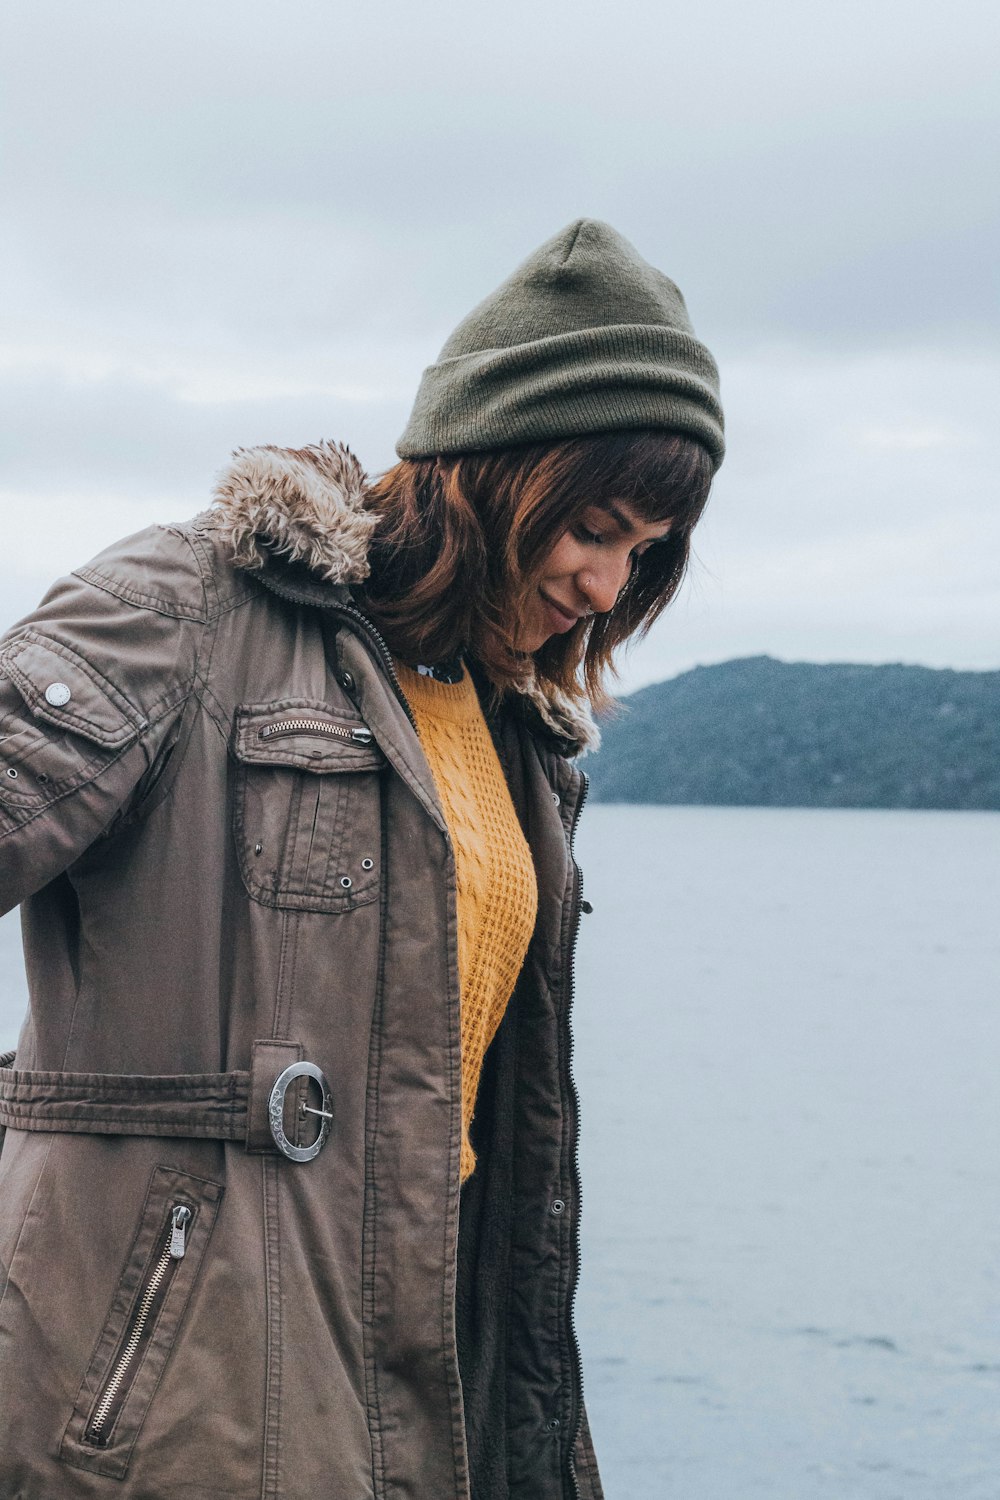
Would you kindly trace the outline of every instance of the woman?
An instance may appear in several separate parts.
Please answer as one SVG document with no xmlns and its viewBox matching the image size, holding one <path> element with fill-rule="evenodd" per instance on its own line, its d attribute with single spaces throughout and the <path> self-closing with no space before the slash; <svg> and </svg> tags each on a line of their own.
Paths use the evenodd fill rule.
<svg viewBox="0 0 1000 1500">
<path fill-rule="evenodd" d="M 570 847 L 586 784 L 569 759 L 594 739 L 588 712 L 614 647 L 654 619 L 677 589 L 723 442 L 715 363 L 693 336 L 679 292 L 606 225 L 581 220 L 550 240 L 461 324 L 423 380 L 395 467 L 370 487 L 346 448 L 241 451 L 219 485 L 214 508 L 185 526 L 154 528 L 116 545 L 63 582 L 0 644 L 0 909 L 22 901 L 31 1004 L 17 1053 L 0 1064 L 0 1432 L 0 1494 L 20 1499 L 406 1496 L 445 1500 L 602 1494 L 585 1419 L 572 1311 L 579 1249 L 578 1107 L 570 1070 L 573 945 L 583 898 Z"/>
</svg>

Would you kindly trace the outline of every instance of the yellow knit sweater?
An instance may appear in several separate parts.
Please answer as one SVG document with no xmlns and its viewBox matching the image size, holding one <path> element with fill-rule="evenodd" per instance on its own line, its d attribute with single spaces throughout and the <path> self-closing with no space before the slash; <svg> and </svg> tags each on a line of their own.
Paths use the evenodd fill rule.
<svg viewBox="0 0 1000 1500">
<path fill-rule="evenodd" d="M 461 992 L 462 1125 L 460 1173 L 463 1182 L 472 1173 L 476 1160 L 469 1136 L 484 1058 L 511 996 L 534 929 L 538 892 L 531 855 L 516 815 L 499 761 L 469 673 L 457 684 L 446 684 L 395 662 L 400 683 L 410 705 L 440 799 L 454 849 L 457 885 L 458 961 Z"/>
</svg>

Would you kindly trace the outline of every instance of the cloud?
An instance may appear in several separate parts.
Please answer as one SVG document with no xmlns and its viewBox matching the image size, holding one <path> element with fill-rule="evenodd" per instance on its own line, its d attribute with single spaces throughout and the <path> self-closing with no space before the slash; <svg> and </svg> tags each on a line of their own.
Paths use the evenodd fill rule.
<svg viewBox="0 0 1000 1500">
<path fill-rule="evenodd" d="M 190 347 L 233 346 L 275 352 L 389 328 L 434 339 L 544 237 L 582 212 L 610 218 L 683 285 L 705 334 L 755 343 L 762 333 L 846 344 L 926 337 L 977 342 L 998 326 L 992 278 L 998 244 L 998 203 L 982 186 L 992 178 L 997 109 L 992 74 L 1000 12 L 985 3 L 910 7 L 904 25 L 890 2 L 808 8 L 789 0 L 672 9 L 634 1 L 616 7 L 613 26 L 597 0 L 474 10 L 438 0 L 415 8 L 179 2 L 165 9 L 38 0 L 21 8 L 19 65 L 10 69 L 6 273 L 19 287 L 23 319 L 74 325 L 93 343 L 131 327 L 167 330 Z"/>
<path fill-rule="evenodd" d="M 599 0 L 516 1 L 484 10 L 449 0 L 331 8 L 317 1 L 177 0 L 169 7 L 35 0 L 17 5 L 16 44 L 6 49 L 6 183 L 0 266 L 10 301 L 0 379 L 8 436 L 0 474 L 8 546 L 0 567 L 0 609 L 8 620 L 28 607 L 45 580 L 135 525 L 189 514 L 203 506 L 214 473 L 233 446 L 346 437 L 371 470 L 388 465 L 421 371 L 454 323 L 540 241 L 580 213 L 608 218 L 684 288 L 696 328 L 720 359 L 731 442 L 686 598 L 633 654 L 626 677 L 645 681 L 694 662 L 766 649 L 776 654 L 985 663 L 994 654 L 996 590 L 986 561 L 995 547 L 998 217 L 992 156 L 1000 109 L 993 75 L 1000 9 L 981 0 L 900 8 L 886 0 L 808 7 L 795 0 L 676 7 L 626 0 L 610 15 Z"/>
</svg>

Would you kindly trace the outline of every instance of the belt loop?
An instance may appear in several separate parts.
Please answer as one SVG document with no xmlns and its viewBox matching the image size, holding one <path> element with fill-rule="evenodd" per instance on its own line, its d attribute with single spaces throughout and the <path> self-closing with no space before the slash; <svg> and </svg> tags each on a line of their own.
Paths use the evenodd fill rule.
<svg viewBox="0 0 1000 1500">
<path fill-rule="evenodd" d="M 304 1047 L 291 1041 L 270 1038 L 253 1041 L 251 1052 L 251 1074 L 247 1121 L 246 1149 L 249 1154 L 272 1154 L 276 1151 L 275 1141 L 270 1128 L 268 1108 L 271 1091 L 278 1075 L 293 1062 L 302 1061 Z"/>
</svg>

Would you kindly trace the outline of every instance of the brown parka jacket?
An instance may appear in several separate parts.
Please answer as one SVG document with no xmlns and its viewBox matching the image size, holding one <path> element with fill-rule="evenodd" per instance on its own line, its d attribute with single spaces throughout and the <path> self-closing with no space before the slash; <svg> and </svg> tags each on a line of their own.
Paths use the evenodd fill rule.
<svg viewBox="0 0 1000 1500">
<path fill-rule="evenodd" d="M 490 722 L 537 870 L 538 923 L 517 989 L 486 1063 L 474 1130 L 480 1165 L 459 1192 L 460 1057 L 454 862 L 436 791 L 383 644 L 355 601 L 371 530 L 359 467 L 344 449 L 323 445 L 298 452 L 258 448 L 237 455 L 210 510 L 185 525 L 152 528 L 113 547 L 53 588 L 37 611 L 0 640 L 0 911 L 22 902 L 31 1008 L 17 1048 L 0 1069 L 0 1495 L 5 1500 L 391 1500 L 468 1500 L 470 1467 L 479 1493 L 535 1500 L 601 1497 L 585 1416 L 572 1308 L 578 1269 L 580 1189 L 569 1017 L 581 881 L 570 848 L 586 780 L 569 762 L 589 732 L 564 704 L 537 692 L 512 696 Z"/>
</svg>

